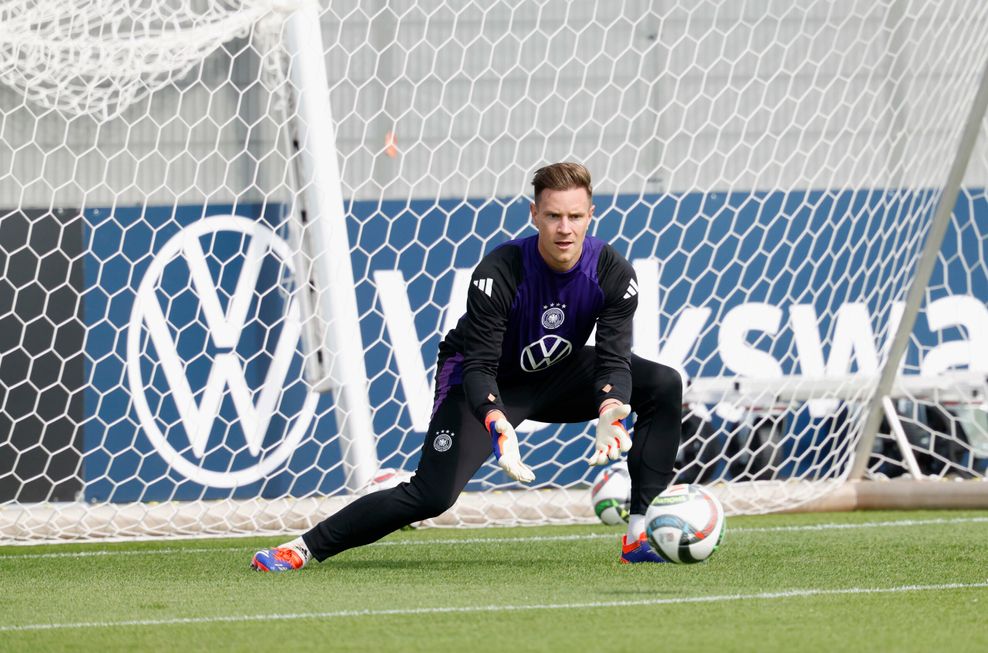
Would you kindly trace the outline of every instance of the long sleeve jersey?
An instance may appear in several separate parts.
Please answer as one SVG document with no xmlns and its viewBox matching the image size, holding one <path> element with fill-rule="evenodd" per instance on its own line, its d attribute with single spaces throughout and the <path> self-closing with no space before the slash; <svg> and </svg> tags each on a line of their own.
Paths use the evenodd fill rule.
<svg viewBox="0 0 988 653">
<path fill-rule="evenodd" d="M 610 397 L 629 403 L 631 390 L 630 357 L 633 315 L 637 307 L 637 282 L 632 265 L 605 242 L 587 235 L 579 261 L 570 271 L 557 272 L 548 267 L 537 248 L 538 235 L 506 242 L 485 256 L 473 272 L 467 300 L 467 311 L 440 344 L 440 360 L 454 362 L 439 371 L 439 384 L 462 382 L 471 409 L 481 422 L 492 409 L 504 410 L 498 385 L 521 381 L 534 382 L 586 343 L 596 325 L 597 366 L 594 379 L 598 403 Z"/>
</svg>

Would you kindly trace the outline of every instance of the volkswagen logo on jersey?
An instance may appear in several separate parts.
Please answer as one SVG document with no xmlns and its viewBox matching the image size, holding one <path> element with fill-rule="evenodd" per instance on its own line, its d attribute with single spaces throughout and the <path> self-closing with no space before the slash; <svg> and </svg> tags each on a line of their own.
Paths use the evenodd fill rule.
<svg viewBox="0 0 988 653">
<path fill-rule="evenodd" d="M 180 230 L 157 251 L 137 290 L 127 335 L 127 371 L 134 411 L 153 447 L 174 471 L 202 485 L 221 488 L 239 487 L 264 478 L 285 463 L 304 437 L 314 417 L 318 395 L 309 391 L 302 378 L 300 309 L 291 292 L 293 259 L 291 247 L 265 224 L 241 216 L 225 215 L 204 218 Z"/>
<path fill-rule="evenodd" d="M 562 309 L 565 308 L 565 305 L 555 304 L 551 304 L 543 307 L 545 310 L 541 318 L 541 323 L 544 328 L 549 329 L 554 329 L 562 325 L 565 319 L 565 315 Z"/>
<path fill-rule="evenodd" d="M 572 343 L 556 335 L 546 335 L 528 346 L 522 351 L 520 363 L 521 368 L 527 372 L 536 372 L 551 366 L 566 358 L 572 351 Z"/>
</svg>

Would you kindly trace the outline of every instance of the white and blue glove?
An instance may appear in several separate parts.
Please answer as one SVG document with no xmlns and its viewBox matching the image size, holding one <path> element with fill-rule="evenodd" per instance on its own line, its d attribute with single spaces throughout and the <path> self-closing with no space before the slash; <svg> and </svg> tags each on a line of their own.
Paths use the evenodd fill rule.
<svg viewBox="0 0 988 653">
<path fill-rule="evenodd" d="M 619 403 L 611 403 L 604 406 L 600 413 L 596 431 L 594 452 L 587 461 L 591 465 L 603 465 L 618 459 L 621 454 L 631 449 L 632 441 L 622 422 L 631 412 L 631 405 Z"/>
<path fill-rule="evenodd" d="M 533 471 L 521 462 L 517 436 L 512 426 L 500 411 L 491 411 L 484 420 L 492 439 L 492 449 L 499 466 L 510 478 L 523 483 L 528 483 L 536 479 Z"/>
</svg>

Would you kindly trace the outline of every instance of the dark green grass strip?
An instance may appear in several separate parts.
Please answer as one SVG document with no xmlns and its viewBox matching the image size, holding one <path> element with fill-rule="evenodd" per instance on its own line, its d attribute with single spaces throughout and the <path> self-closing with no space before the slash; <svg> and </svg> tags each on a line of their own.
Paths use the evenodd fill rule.
<svg viewBox="0 0 988 653">
<path fill-rule="evenodd" d="M 290 647 L 363 651 L 385 647 L 403 651 L 468 650 L 635 650 L 676 647 L 772 651 L 798 647 L 810 650 L 988 650 L 988 629 L 980 628 L 988 601 L 988 571 L 982 551 L 988 536 L 988 512 L 969 511 L 952 513 L 855 513 L 836 515 L 777 515 L 731 519 L 722 547 L 710 562 L 691 566 L 657 565 L 628 567 L 617 564 L 619 530 L 586 526 L 399 533 L 379 545 L 348 552 L 322 565 L 280 576 L 251 573 L 246 566 L 253 548 L 271 544 L 266 538 L 0 548 L 0 628 L 79 623 L 141 622 L 130 626 L 63 627 L 25 631 L 0 630 L 0 650 L 284 650 Z M 244 621 L 289 614 L 294 618 Z"/>
</svg>

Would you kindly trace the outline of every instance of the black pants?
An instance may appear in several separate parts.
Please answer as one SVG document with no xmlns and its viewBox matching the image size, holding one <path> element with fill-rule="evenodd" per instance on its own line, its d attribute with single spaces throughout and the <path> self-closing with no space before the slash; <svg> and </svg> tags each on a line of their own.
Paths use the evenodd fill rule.
<svg viewBox="0 0 988 653">
<path fill-rule="evenodd" d="M 373 542 L 407 524 L 440 515 L 452 506 L 467 483 L 492 453 L 490 435 L 468 408 L 461 385 L 441 389 L 437 382 L 437 404 L 423 446 L 418 468 L 410 481 L 357 499 L 304 534 L 303 538 L 313 556 L 320 561 L 347 549 Z M 632 514 L 643 514 L 651 500 L 671 483 L 681 432 L 682 386 L 680 375 L 671 368 L 633 355 L 631 359 L 632 383 L 631 405 L 636 415 L 628 464 L 632 482 Z M 552 423 L 586 422 L 599 416 L 593 380 L 596 355 L 594 347 L 583 348 L 568 361 L 536 375 L 531 382 L 499 385 L 507 418 L 515 426 L 528 419 Z"/>
</svg>

